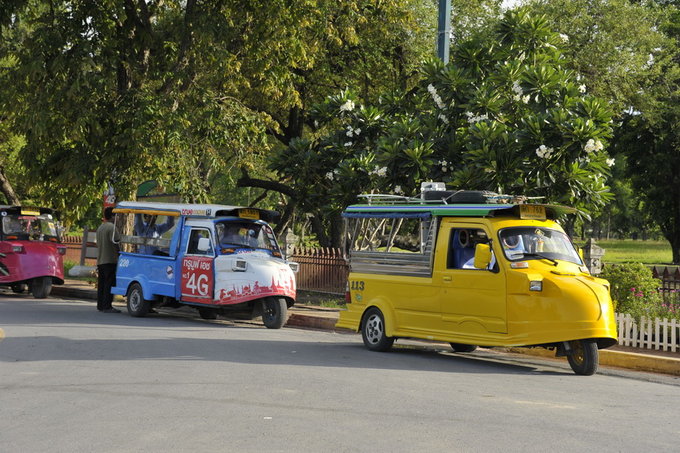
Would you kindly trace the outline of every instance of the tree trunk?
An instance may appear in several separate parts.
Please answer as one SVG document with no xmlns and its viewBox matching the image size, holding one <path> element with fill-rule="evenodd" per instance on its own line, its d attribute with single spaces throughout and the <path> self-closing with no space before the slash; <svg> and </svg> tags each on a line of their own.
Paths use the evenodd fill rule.
<svg viewBox="0 0 680 453">
<path fill-rule="evenodd" d="M 336 248 L 342 247 L 343 221 L 341 213 L 334 213 L 331 217 L 331 222 L 329 226 L 330 232 L 330 246 Z"/>
<path fill-rule="evenodd" d="M 6 177 L 4 171 L 4 167 L 0 166 L 0 191 L 5 197 L 9 205 L 20 205 L 21 203 L 14 190 L 10 183 Z"/>
<path fill-rule="evenodd" d="M 669 242 L 671 246 L 672 254 L 672 264 L 680 264 L 680 231 L 675 231 L 671 232 L 666 232 L 664 235 Z"/>
</svg>

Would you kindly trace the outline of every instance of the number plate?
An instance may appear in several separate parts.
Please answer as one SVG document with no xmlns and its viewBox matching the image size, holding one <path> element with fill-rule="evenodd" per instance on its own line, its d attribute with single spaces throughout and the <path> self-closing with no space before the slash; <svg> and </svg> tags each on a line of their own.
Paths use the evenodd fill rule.
<svg viewBox="0 0 680 453">
<path fill-rule="evenodd" d="M 237 212 L 239 213 L 239 217 L 244 218 L 250 219 L 254 219 L 256 220 L 260 218 L 259 213 L 257 210 L 253 209 L 241 209 Z"/>
<path fill-rule="evenodd" d="M 21 214 L 23 215 L 38 216 L 40 215 L 40 211 L 32 208 L 23 208 L 22 206 L 21 210 Z"/>
<path fill-rule="evenodd" d="M 546 220 L 546 211 L 544 206 L 538 205 L 533 205 L 521 204 L 520 207 L 520 218 L 523 219 Z"/>
</svg>

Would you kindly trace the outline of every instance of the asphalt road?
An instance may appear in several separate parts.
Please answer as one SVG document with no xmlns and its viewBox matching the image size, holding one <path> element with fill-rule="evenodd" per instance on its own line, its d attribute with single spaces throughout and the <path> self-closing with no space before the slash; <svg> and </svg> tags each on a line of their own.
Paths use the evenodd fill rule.
<svg viewBox="0 0 680 453">
<path fill-rule="evenodd" d="M 358 335 L 298 329 L 268 330 L 256 323 L 215 321 L 164 313 L 140 319 L 123 314 L 99 314 L 92 302 L 52 299 L 38 301 L 0 293 L 0 325 L 6 337 L 0 341 L 0 452 L 163 452 L 186 451 L 257 452 L 270 451 L 303 452 L 575 451 L 678 451 L 680 432 L 680 379 L 612 370 L 591 377 L 575 376 L 565 362 L 549 362 L 485 350 L 466 355 L 418 349 L 402 349 L 389 353 L 373 353 L 365 350 Z"/>
</svg>

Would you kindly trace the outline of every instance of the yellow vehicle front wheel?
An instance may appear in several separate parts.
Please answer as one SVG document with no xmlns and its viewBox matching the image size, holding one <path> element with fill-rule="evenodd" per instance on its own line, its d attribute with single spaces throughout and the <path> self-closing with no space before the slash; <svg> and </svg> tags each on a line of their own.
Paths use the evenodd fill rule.
<svg viewBox="0 0 680 453">
<path fill-rule="evenodd" d="M 599 360 L 598 348 L 595 340 L 589 339 L 584 340 L 577 340 L 569 342 L 572 352 L 567 357 L 570 365 L 575 374 L 582 375 L 592 375 L 597 371 Z"/>
</svg>

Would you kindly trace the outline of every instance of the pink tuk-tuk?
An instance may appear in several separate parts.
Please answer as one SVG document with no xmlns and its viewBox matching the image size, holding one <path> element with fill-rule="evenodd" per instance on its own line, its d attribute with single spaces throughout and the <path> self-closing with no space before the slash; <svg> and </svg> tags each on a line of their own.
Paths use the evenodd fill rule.
<svg viewBox="0 0 680 453">
<path fill-rule="evenodd" d="M 48 296 L 53 284 L 64 284 L 64 278 L 63 257 L 66 252 L 66 247 L 61 243 L 58 231 L 56 227 L 53 210 L 46 208 L 32 208 L 0 205 L 0 286 L 8 286 L 17 294 L 29 289 L 35 298 L 44 298 Z"/>
</svg>

